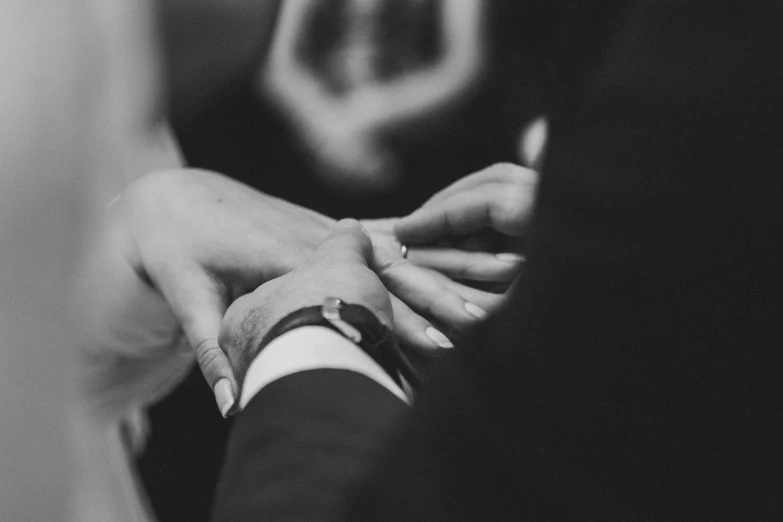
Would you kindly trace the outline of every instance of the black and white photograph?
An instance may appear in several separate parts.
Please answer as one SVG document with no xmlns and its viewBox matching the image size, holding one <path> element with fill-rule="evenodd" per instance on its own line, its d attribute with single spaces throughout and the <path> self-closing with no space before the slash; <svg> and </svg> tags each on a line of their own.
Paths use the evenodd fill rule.
<svg viewBox="0 0 783 522">
<path fill-rule="evenodd" d="M 140 522 L 783 521 L 783 286 L 781 282 L 783 181 L 783 3 L 760 0 L 0 0 L 0 522 Z"/>
</svg>

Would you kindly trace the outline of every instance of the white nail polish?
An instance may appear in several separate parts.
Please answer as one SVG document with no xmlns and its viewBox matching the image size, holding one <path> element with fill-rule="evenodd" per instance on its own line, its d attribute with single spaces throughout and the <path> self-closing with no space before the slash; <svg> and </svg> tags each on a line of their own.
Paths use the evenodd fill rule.
<svg viewBox="0 0 783 522">
<path fill-rule="evenodd" d="M 519 254 L 513 253 L 498 253 L 495 257 L 503 261 L 513 262 L 518 263 L 524 262 L 526 260 L 525 256 Z"/>
<path fill-rule="evenodd" d="M 437 345 L 442 348 L 453 348 L 454 346 L 448 338 L 442 333 L 436 329 L 430 326 L 425 331 L 426 335 Z"/>
<path fill-rule="evenodd" d="M 486 311 L 480 307 L 470 302 L 465 302 L 464 307 L 468 313 L 475 317 L 479 319 L 485 319 L 488 315 Z"/>
<path fill-rule="evenodd" d="M 214 386 L 214 393 L 218 407 L 223 417 L 226 418 L 235 401 L 233 391 L 230 382 L 226 379 L 222 379 Z"/>
</svg>

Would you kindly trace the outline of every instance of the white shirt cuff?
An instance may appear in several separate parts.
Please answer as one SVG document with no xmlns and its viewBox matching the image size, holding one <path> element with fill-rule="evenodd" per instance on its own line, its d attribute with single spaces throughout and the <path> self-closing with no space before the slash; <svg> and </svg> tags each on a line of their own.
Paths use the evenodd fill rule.
<svg viewBox="0 0 783 522">
<path fill-rule="evenodd" d="M 381 367 L 359 347 L 341 335 L 328 328 L 320 326 L 305 326 L 287 332 L 268 344 L 249 366 L 243 385 L 240 400 L 240 406 L 243 410 L 251 399 L 264 387 L 274 381 L 289 375 L 303 371 L 319 369 L 340 369 L 353 371 L 365 375 L 383 386 L 406 403 L 410 403 L 404 392 Z"/>
</svg>

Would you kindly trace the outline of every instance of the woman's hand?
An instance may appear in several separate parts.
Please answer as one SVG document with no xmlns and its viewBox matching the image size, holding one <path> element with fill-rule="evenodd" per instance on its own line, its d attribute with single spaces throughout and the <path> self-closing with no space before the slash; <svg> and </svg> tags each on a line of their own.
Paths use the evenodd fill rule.
<svg viewBox="0 0 783 522">
<path fill-rule="evenodd" d="M 477 289 L 487 283 L 501 283 L 505 287 L 520 271 L 524 257 L 514 250 L 515 243 L 527 234 L 534 206 L 538 177 L 535 171 L 512 164 L 501 163 L 465 177 L 433 196 L 420 208 L 408 216 L 397 219 L 365 221 L 363 225 L 371 231 L 376 248 L 376 269 L 384 282 L 391 291 L 409 294 L 417 292 L 400 286 L 418 279 L 420 288 L 430 288 L 433 293 L 446 288 L 486 311 L 492 311 L 504 301 L 504 295 Z M 402 259 L 400 248 L 403 243 L 407 248 L 407 261 Z M 414 311 L 427 312 L 420 307 L 414 307 Z M 401 277 L 401 272 L 409 272 L 407 277 Z"/>
<path fill-rule="evenodd" d="M 433 196 L 420 208 L 411 214 L 396 221 L 394 225 L 394 233 L 401 242 L 412 245 L 422 245 L 457 238 L 483 230 L 490 229 L 509 237 L 521 237 L 526 233 L 532 215 L 538 180 L 538 174 L 533 170 L 507 163 L 499 163 L 461 179 Z M 419 261 L 425 264 L 427 256 L 418 253 Z M 430 268 L 439 269 L 437 263 Z"/>
</svg>

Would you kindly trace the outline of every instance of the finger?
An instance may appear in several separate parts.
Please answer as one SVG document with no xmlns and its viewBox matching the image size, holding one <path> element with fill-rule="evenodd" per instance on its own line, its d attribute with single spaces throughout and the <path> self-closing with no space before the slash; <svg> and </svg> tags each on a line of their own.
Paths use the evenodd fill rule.
<svg viewBox="0 0 783 522">
<path fill-rule="evenodd" d="M 393 227 L 398 218 L 369 219 L 362 219 L 360 222 L 364 229 L 370 233 L 371 237 L 377 234 L 384 234 L 393 235 Z"/>
<path fill-rule="evenodd" d="M 394 332 L 398 340 L 407 347 L 423 355 L 430 356 L 442 355 L 455 346 L 449 339 L 426 320 L 417 314 L 398 298 L 392 294 L 391 300 L 394 317 Z"/>
<path fill-rule="evenodd" d="M 518 237 L 523 235 L 532 213 L 534 191 L 521 191 L 505 184 L 490 183 L 471 191 L 455 194 L 449 198 L 434 205 L 423 207 L 406 217 L 400 218 L 395 225 L 395 233 L 398 239 L 405 243 L 424 243 L 450 236 L 463 235 L 487 228 L 491 228 L 506 235 Z"/>
<path fill-rule="evenodd" d="M 416 266 L 404 259 L 390 255 L 380 250 L 373 262 L 373 268 L 382 280 L 389 291 L 403 301 L 415 312 L 444 324 L 457 331 L 465 330 L 480 318 L 475 314 L 475 310 L 453 289 L 443 284 L 441 279 L 433 276 L 434 272 Z"/>
<path fill-rule="evenodd" d="M 196 267 L 190 270 L 180 268 L 176 276 L 166 278 L 159 286 L 170 305 L 195 353 L 196 359 L 203 374 L 214 394 L 217 405 L 222 415 L 226 417 L 236 404 L 236 395 L 238 388 L 231 365 L 226 355 L 219 346 L 218 340 L 223 314 L 225 313 L 227 300 L 224 292 L 213 278 Z"/>
<path fill-rule="evenodd" d="M 444 286 L 446 286 L 463 297 L 466 301 L 478 306 L 481 310 L 487 314 L 493 313 L 502 305 L 506 298 L 506 294 L 499 294 L 485 291 L 453 281 L 444 282 Z M 480 318 L 485 318 L 485 315 Z"/>
<path fill-rule="evenodd" d="M 440 202 L 458 193 L 472 190 L 484 184 L 491 183 L 524 183 L 534 185 L 538 182 L 538 172 L 515 164 L 503 162 L 494 164 L 473 174 L 464 177 L 454 183 L 430 198 L 423 206 L 426 206 Z"/>
<path fill-rule="evenodd" d="M 417 247 L 411 247 L 408 251 L 408 259 L 417 266 L 437 271 L 452 279 L 491 282 L 504 282 L 512 280 L 521 268 L 521 257 L 504 254 L 499 255 L 482 252 L 468 252 L 456 249 L 431 247 L 427 248 Z"/>
<path fill-rule="evenodd" d="M 467 300 L 475 303 L 480 306 L 490 314 L 497 313 L 509 300 L 519 286 L 521 275 L 517 275 L 502 293 L 487 292 L 470 286 L 464 285 L 458 282 L 453 282 L 455 290 Z"/>
<path fill-rule="evenodd" d="M 493 312 L 501 306 L 504 300 L 504 294 L 492 293 L 463 284 L 453 280 L 442 274 L 431 270 L 425 269 L 429 278 L 438 283 L 444 288 L 461 296 L 467 302 L 479 308 L 473 308 L 471 313 L 479 319 L 485 319 L 489 313 Z"/>
<path fill-rule="evenodd" d="M 312 263 L 328 259 L 339 262 L 358 263 L 368 267 L 373 254 L 372 242 L 369 236 L 358 221 L 351 219 L 344 219 L 337 223 L 331 233 L 318 247 L 311 258 Z"/>
</svg>

